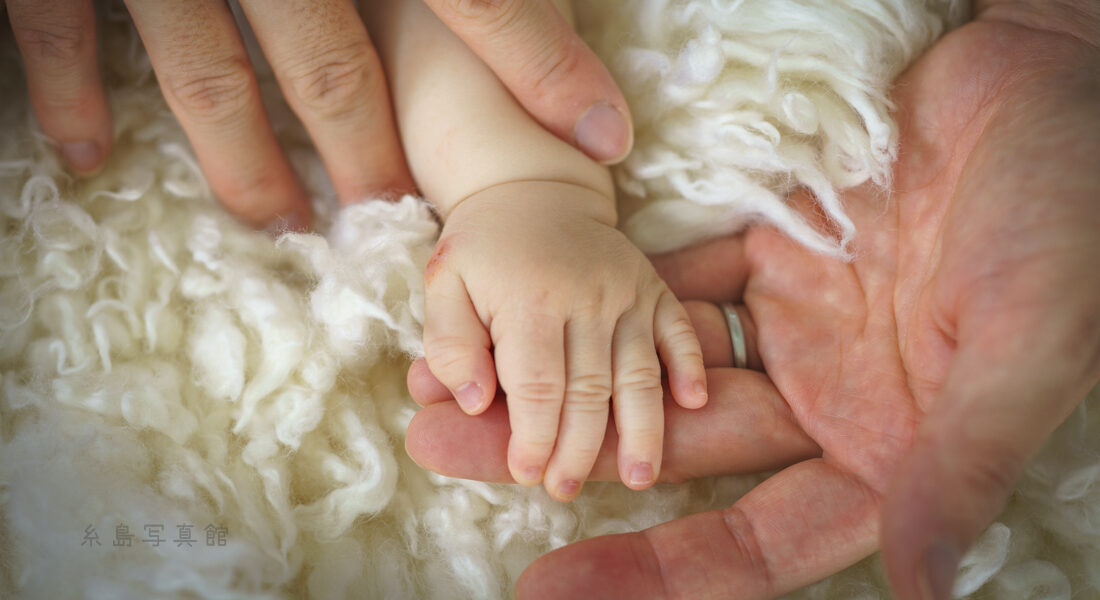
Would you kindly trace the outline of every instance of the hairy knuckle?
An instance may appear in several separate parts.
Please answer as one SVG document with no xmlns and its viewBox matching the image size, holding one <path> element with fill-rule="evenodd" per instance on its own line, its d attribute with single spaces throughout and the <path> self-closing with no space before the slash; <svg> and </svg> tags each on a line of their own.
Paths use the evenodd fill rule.
<svg viewBox="0 0 1100 600">
<path fill-rule="evenodd" d="M 539 94 L 544 95 L 554 90 L 563 83 L 572 79 L 579 69 L 582 60 L 580 53 L 576 52 L 572 46 L 565 43 L 560 38 L 551 36 L 542 43 L 541 47 L 537 48 L 532 57 L 521 70 L 529 88 Z"/>
<path fill-rule="evenodd" d="M 87 33 L 83 27 L 63 24 L 38 25 L 28 25 L 16 27 L 16 34 L 27 58 L 62 63 L 72 63 L 80 59 L 83 53 Z"/>
<path fill-rule="evenodd" d="M 222 123 L 233 119 L 242 114 L 252 100 L 253 88 L 253 77 L 249 63 L 244 57 L 227 57 L 196 66 L 184 66 L 177 70 L 173 69 L 165 79 L 165 86 L 169 94 L 174 97 L 186 112 L 201 120 L 213 123 Z"/>
<path fill-rule="evenodd" d="M 439 4 L 441 9 L 451 18 L 468 27 L 475 27 L 483 32 L 500 31 L 510 29 L 519 19 L 525 0 L 442 0 Z"/>
<path fill-rule="evenodd" d="M 363 40 L 348 45 L 319 49 L 286 70 L 286 76 L 292 92 L 308 111 L 324 119 L 339 119 L 365 106 L 369 100 L 368 96 L 381 77 L 380 66 L 374 58 L 373 52 L 367 41 Z"/>
</svg>

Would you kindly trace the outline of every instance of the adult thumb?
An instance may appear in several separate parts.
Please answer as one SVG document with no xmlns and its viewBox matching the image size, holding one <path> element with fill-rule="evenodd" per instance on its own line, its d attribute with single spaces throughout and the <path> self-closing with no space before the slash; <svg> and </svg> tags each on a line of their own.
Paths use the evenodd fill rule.
<svg viewBox="0 0 1100 600">
<path fill-rule="evenodd" d="M 603 63 L 572 29 L 565 15 L 558 12 L 551 0 L 425 0 L 434 13 L 488 65 L 521 105 L 546 129 L 579 149 L 593 159 L 605 165 L 623 160 L 633 144 L 633 131 L 630 111 L 620 90 Z M 562 9 L 568 11 L 568 3 L 560 3 Z"/>
<path fill-rule="evenodd" d="M 983 319 L 961 337 L 941 391 L 919 428 L 913 445 L 899 464 L 885 499 L 880 543 L 887 571 L 896 595 L 901 600 L 943 600 L 950 598 L 960 558 L 1001 509 L 1029 458 L 1084 397 L 1097 378 L 1097 367 L 1082 347 L 1069 354 L 1068 340 L 1082 340 L 1082 336 L 1072 334 L 1072 324 L 1058 325 L 1014 311 Z"/>
</svg>

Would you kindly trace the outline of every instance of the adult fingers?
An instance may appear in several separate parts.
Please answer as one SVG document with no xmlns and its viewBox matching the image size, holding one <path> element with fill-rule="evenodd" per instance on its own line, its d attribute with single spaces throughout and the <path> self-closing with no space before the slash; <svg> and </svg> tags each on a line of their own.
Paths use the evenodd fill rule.
<svg viewBox="0 0 1100 600">
<path fill-rule="evenodd" d="M 496 373 L 490 350 L 491 342 L 489 335 L 479 318 L 462 281 L 453 272 L 433 272 L 430 266 L 425 299 L 424 345 L 427 364 L 435 378 L 444 385 L 467 414 L 477 414 L 484 410 L 495 395 Z M 435 257 L 439 255 L 448 242 L 445 238 L 436 249 Z"/>
<path fill-rule="evenodd" d="M 608 164 L 620 161 L 630 150 L 633 138 L 630 114 L 625 99 L 607 70 L 596 56 L 573 31 L 568 22 L 549 0 L 508 0 L 491 2 L 462 0 L 425 0 L 438 17 L 453 31 L 491 68 L 513 95 L 545 128 L 564 140 L 573 144 L 595 160 Z"/>
<path fill-rule="evenodd" d="M 667 368 L 670 389 L 677 403 L 686 408 L 699 408 L 707 402 L 706 380 L 700 343 L 690 319 L 683 306 L 676 299 L 670 291 L 666 290 L 659 299 L 654 317 L 654 328 L 655 340 L 659 355 Z"/>
<path fill-rule="evenodd" d="M 499 382 L 506 394 L 512 435 L 508 448 L 507 461 L 513 480 L 524 485 L 534 485 L 541 481 L 556 441 L 565 390 L 564 321 L 554 315 L 535 312 L 502 314 L 493 320 L 493 335 Z"/>
<path fill-rule="evenodd" d="M 1100 373 L 1095 357 L 1100 355 L 1100 336 L 1087 326 L 1095 310 L 1094 300 L 1075 318 L 1061 315 L 1050 319 L 1055 301 L 1023 304 L 1024 309 L 1007 311 L 990 318 L 986 310 L 974 326 L 961 319 L 959 345 L 940 394 L 920 427 L 915 443 L 898 467 L 888 493 L 884 516 L 882 546 L 888 572 L 898 598 L 940 600 L 950 597 L 960 557 L 1000 510 L 1029 458 L 1083 398 Z M 1069 284 L 1050 289 L 1071 289 Z M 1027 277 L 1028 281 L 1042 281 L 1036 277 Z"/>
<path fill-rule="evenodd" d="M 745 248 L 745 235 L 726 236 L 703 244 L 674 252 L 651 256 L 650 259 L 659 275 L 678 298 L 722 302 L 741 298 L 751 267 Z"/>
<path fill-rule="evenodd" d="M 278 225 L 297 230 L 309 227 L 310 214 L 305 192 L 297 180 L 272 131 L 259 95 L 256 79 L 231 13 L 222 0 L 182 0 L 171 2 L 156 0 L 127 0 L 127 5 L 145 45 L 167 101 L 189 137 L 201 166 L 214 192 L 229 211 L 252 225 Z"/>
<path fill-rule="evenodd" d="M 267 0 L 243 0 L 241 5 L 270 63 L 290 105 L 306 127 L 324 162 L 340 199 L 347 204 L 380 193 L 408 192 L 415 189 L 398 138 L 385 77 L 379 58 L 369 39 L 366 29 L 351 0 L 301 0 L 285 2 L 271 2 Z"/>
<path fill-rule="evenodd" d="M 728 367 L 734 364 L 732 340 L 726 317 L 720 307 L 712 302 L 694 301 L 683 301 L 682 303 L 698 335 L 705 367 Z M 757 371 L 763 371 L 764 367 L 759 351 L 755 321 L 747 307 L 741 303 L 734 306 L 740 320 L 746 348 L 747 368 Z"/>
<path fill-rule="evenodd" d="M 712 369 L 708 371 L 708 385 L 711 392 L 708 404 L 701 409 L 685 409 L 670 401 L 665 401 L 663 458 L 659 481 L 679 482 L 712 475 L 756 472 L 784 467 L 797 461 L 820 455 L 822 450 L 805 433 L 794 419 L 788 406 L 765 375 L 748 370 Z M 470 418 L 452 402 L 436 402 L 419 411 L 410 423 L 406 437 L 406 448 L 410 456 L 424 467 L 447 476 L 508 483 L 514 482 L 507 465 L 507 448 L 510 435 L 508 407 L 502 402 L 495 402 L 477 418 Z M 589 476 L 590 480 L 619 481 L 617 453 L 619 438 L 613 426 L 608 425 L 597 459 Z"/>
<path fill-rule="evenodd" d="M 570 501 L 578 495 L 599 453 L 607 429 L 612 383 L 611 347 L 612 327 L 599 321 L 578 316 L 567 322 L 565 333 L 566 361 L 566 387 L 557 442 L 547 468 L 544 484 L 548 492 L 559 501 Z"/>
<path fill-rule="evenodd" d="M 436 403 L 455 400 L 453 393 L 434 376 L 427 364 L 426 358 L 418 358 L 411 363 L 407 376 L 406 384 L 413 400 L 422 406 L 428 406 Z"/>
<path fill-rule="evenodd" d="M 16 41 L 23 59 L 31 102 L 43 132 L 57 144 L 58 151 L 71 169 L 80 173 L 94 172 L 102 165 L 108 154 L 112 139 L 110 116 L 98 66 L 94 10 L 90 0 L 62 0 L 47 2 L 36 0 L 8 0 L 6 4 Z"/>
<path fill-rule="evenodd" d="M 819 458 L 795 464 L 759 485 L 730 508 L 693 515 L 637 533 L 593 538 L 561 548 L 536 560 L 517 581 L 516 596 L 522 600 L 591 597 L 612 599 L 681 598 L 737 598 L 746 600 L 772 598 L 836 572 L 870 554 L 876 546 L 879 500 L 876 494 L 856 478 Z"/>
</svg>

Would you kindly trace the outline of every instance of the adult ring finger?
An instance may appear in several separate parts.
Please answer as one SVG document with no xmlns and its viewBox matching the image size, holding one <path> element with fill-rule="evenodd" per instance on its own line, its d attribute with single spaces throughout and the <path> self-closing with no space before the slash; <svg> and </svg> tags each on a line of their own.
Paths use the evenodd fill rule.
<svg viewBox="0 0 1100 600">
<path fill-rule="evenodd" d="M 707 368 L 730 367 L 753 370 L 761 372 L 765 370 L 758 351 L 757 334 L 754 320 L 751 313 L 745 305 L 732 303 L 717 303 L 695 300 L 686 300 L 681 302 L 689 315 L 695 327 L 703 354 L 704 364 Z"/>
<path fill-rule="evenodd" d="M 719 304 L 719 308 L 722 312 L 725 318 L 731 341 L 733 354 L 733 368 L 744 369 L 748 367 L 747 350 L 744 329 L 739 315 L 735 307 L 732 303 L 726 302 Z"/>
</svg>

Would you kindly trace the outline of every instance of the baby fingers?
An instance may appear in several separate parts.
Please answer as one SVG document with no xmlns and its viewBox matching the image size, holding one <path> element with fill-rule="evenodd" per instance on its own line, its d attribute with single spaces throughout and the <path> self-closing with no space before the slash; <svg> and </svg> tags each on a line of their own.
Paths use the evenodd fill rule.
<svg viewBox="0 0 1100 600">
<path fill-rule="evenodd" d="M 576 497 L 592 469 L 600 450 L 607 427 L 610 397 L 612 390 L 611 340 L 613 324 L 595 319 L 574 318 L 566 325 L 565 334 L 566 362 L 566 387 L 557 444 L 547 469 L 544 483 L 548 492 L 559 501 L 569 501 Z"/>
<path fill-rule="evenodd" d="M 653 310 L 645 311 L 636 306 L 618 320 L 613 339 L 613 398 L 614 418 L 620 438 L 618 461 L 620 478 L 631 489 L 645 489 L 656 481 L 659 473 L 663 446 L 663 391 L 660 366 L 654 347 Z"/>
<path fill-rule="evenodd" d="M 479 318 L 461 280 L 452 273 L 442 271 L 436 273 L 426 290 L 424 337 L 425 357 L 432 374 L 451 391 L 461 408 L 468 414 L 478 414 L 487 408 L 495 394 L 496 376 L 492 357 L 489 351 L 491 342 L 488 333 Z"/>
<path fill-rule="evenodd" d="M 541 481 L 548 461 L 554 449 L 565 392 L 564 327 L 563 319 L 536 313 L 499 315 L 492 324 L 499 381 L 506 394 L 512 435 L 508 450 L 508 466 L 513 479 L 522 485 L 535 485 Z"/>
<path fill-rule="evenodd" d="M 681 304 L 667 288 L 659 298 L 654 319 L 655 337 L 658 352 L 667 369 L 670 389 L 675 400 L 682 407 L 692 409 L 704 406 L 708 397 L 703 358 L 700 343 L 688 314 Z"/>
</svg>

